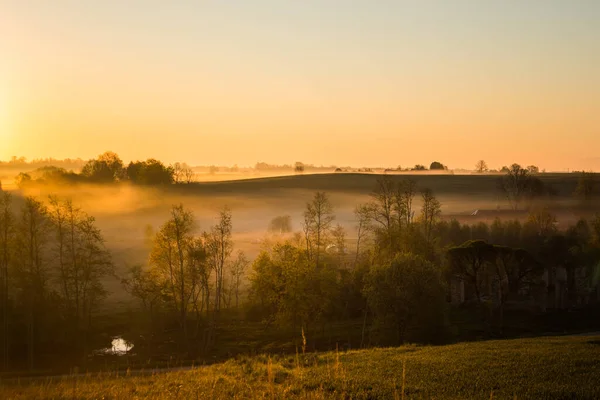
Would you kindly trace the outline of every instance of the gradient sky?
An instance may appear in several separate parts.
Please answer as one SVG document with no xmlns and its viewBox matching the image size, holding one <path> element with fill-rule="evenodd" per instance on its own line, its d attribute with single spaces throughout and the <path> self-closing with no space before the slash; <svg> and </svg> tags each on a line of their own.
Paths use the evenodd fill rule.
<svg viewBox="0 0 600 400">
<path fill-rule="evenodd" d="M 127 160 L 154 157 L 168 162 L 183 161 L 193 164 L 229 164 L 252 165 L 256 162 L 291 163 L 298 160 L 314 164 L 366 166 L 407 166 L 439 160 L 452 168 L 471 167 L 482 157 L 494 168 L 514 161 L 554 170 L 582 168 L 600 170 L 600 0 L 565 0 L 313 1 L 257 0 L 221 1 L 47 0 L 0 0 L 0 159 L 19 154 L 28 157 L 91 157 L 111 149 Z"/>
</svg>

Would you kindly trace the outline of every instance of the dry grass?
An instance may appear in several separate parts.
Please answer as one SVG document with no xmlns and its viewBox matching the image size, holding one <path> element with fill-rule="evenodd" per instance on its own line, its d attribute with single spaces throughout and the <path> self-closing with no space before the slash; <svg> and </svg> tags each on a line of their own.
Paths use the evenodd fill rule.
<svg viewBox="0 0 600 400">
<path fill-rule="evenodd" d="M 240 358 L 216 365 L 189 370 L 142 376 L 132 376 L 127 372 L 59 378 L 27 384 L 4 384 L 0 390 L 0 399 L 246 399 L 271 398 L 313 399 L 328 398 L 347 399 L 430 398 L 471 399 L 475 398 L 562 399 L 600 399 L 600 337 L 545 338 L 467 343 L 438 347 L 424 347 L 408 346 L 357 351 L 316 354 L 298 354 L 287 357 L 256 356 Z"/>
</svg>

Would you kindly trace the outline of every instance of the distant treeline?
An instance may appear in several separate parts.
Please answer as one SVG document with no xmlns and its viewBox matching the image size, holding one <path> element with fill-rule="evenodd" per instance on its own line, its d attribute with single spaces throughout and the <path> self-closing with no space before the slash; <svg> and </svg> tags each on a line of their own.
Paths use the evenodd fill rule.
<svg viewBox="0 0 600 400">
<path fill-rule="evenodd" d="M 149 159 L 145 161 L 132 161 L 126 166 L 118 155 L 112 152 L 106 152 L 96 159 L 90 160 L 83 165 L 79 173 L 56 166 L 43 166 L 31 172 L 22 172 L 17 175 L 15 182 L 20 187 L 24 187 L 33 183 L 87 183 L 102 184 L 126 181 L 141 185 L 167 185 L 177 183 L 191 183 L 194 179 L 194 173 L 190 166 L 183 163 L 176 163 L 172 165 L 166 165 L 157 159 Z"/>
<path fill-rule="evenodd" d="M 10 169 L 23 171 L 52 166 L 66 169 L 67 170 L 80 170 L 86 163 L 86 161 L 80 158 L 72 159 L 68 158 L 64 159 L 56 159 L 52 158 L 34 159 L 29 161 L 24 157 L 19 157 L 13 156 L 10 160 L 6 161 L 0 160 L 0 168 L 5 169 Z"/>
</svg>

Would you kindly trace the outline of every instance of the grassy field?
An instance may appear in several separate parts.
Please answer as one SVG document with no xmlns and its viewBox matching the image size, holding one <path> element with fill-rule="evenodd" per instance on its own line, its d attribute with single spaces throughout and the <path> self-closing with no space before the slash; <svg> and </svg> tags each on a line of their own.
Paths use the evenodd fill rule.
<svg viewBox="0 0 600 400">
<path fill-rule="evenodd" d="M 236 358 L 221 364 L 187 370 L 139 376 L 126 371 L 55 378 L 28 384 L 5 383 L 0 389 L 0 399 L 227 399 L 287 398 L 310 399 L 314 398 L 367 399 L 433 398 L 440 399 L 600 399 L 600 336 L 581 336 L 576 337 L 556 337 L 467 343 L 436 347 L 408 346 L 357 351 L 301 354 L 294 356 L 269 357 L 263 356 Z"/>
<path fill-rule="evenodd" d="M 312 174 L 289 176 L 270 177 L 216 182 L 201 182 L 186 186 L 179 186 L 181 190 L 209 193 L 244 193 L 274 189 L 279 190 L 284 189 L 322 190 L 327 191 L 368 194 L 374 187 L 377 179 L 383 175 L 370 173 L 334 173 L 332 174 Z M 474 194 L 494 194 L 497 190 L 497 180 L 502 175 L 494 174 L 456 174 L 403 173 L 401 174 L 386 174 L 393 180 L 402 180 L 408 178 L 415 180 L 419 187 L 429 187 L 435 192 L 442 195 L 455 194 L 465 195 Z M 554 188 L 559 195 L 572 195 L 580 174 L 572 173 L 546 173 L 537 175 L 544 183 Z"/>
</svg>

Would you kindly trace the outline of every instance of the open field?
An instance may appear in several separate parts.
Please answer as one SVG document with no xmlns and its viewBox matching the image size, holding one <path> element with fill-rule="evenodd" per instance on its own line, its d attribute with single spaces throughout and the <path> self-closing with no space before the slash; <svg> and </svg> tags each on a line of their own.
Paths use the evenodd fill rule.
<svg viewBox="0 0 600 400">
<path fill-rule="evenodd" d="M 2 399 L 127 399 L 169 399 L 290 398 L 391 399 L 398 398 L 475 399 L 596 399 L 600 397 L 600 336 L 572 336 L 466 343 L 435 347 L 407 346 L 343 352 L 311 353 L 270 358 L 266 356 L 242 357 L 219 364 L 182 371 L 159 373 L 148 376 L 131 376 L 125 371 L 48 379 L 29 384 L 4 384 L 0 390 Z"/>
</svg>

